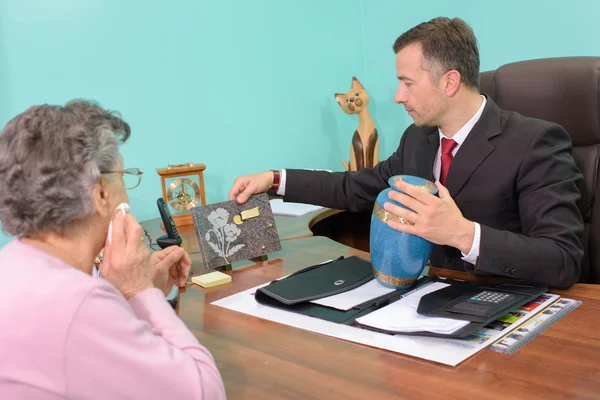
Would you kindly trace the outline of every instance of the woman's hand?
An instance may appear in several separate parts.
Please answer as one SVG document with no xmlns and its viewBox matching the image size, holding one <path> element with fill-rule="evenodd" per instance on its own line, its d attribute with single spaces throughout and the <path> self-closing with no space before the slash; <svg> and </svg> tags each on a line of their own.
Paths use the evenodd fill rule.
<svg viewBox="0 0 600 400">
<path fill-rule="evenodd" d="M 181 287 L 186 287 L 187 279 L 191 265 L 191 260 L 189 256 L 182 247 L 174 246 L 170 246 L 160 251 L 154 252 L 151 257 L 152 273 L 152 279 L 154 286 L 162 290 L 165 295 L 169 294 L 175 284 Z"/>
<path fill-rule="evenodd" d="M 118 212 L 113 216 L 112 227 L 112 242 L 106 241 L 104 251 L 104 256 L 100 272 L 103 278 L 111 283 L 128 299 L 149 288 L 153 288 L 152 274 L 149 251 L 145 245 L 142 227 L 132 215 Z"/>
</svg>

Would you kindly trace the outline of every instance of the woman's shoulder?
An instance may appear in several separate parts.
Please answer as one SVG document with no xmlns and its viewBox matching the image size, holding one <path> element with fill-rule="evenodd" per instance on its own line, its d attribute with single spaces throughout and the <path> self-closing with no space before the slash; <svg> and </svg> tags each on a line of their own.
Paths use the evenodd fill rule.
<svg viewBox="0 0 600 400">
<path fill-rule="evenodd" d="M 127 308 L 127 302 L 112 284 L 99 278 L 95 278 L 75 268 L 61 264 L 56 258 L 48 257 L 14 243 L 9 243 L 0 250 L 0 297 L 0 326 L 11 326 L 10 333 L 0 345 L 0 355 L 8 352 L 13 360 L 29 360 L 32 351 L 26 346 L 18 346 L 14 344 L 31 341 L 45 348 L 43 354 L 36 353 L 36 362 L 54 365 L 64 358 L 64 346 L 74 321 L 84 315 L 94 314 L 94 318 L 101 318 L 104 303 L 92 301 L 99 299 L 111 302 L 118 308 Z"/>
<path fill-rule="evenodd" d="M 18 240 L 14 240 L 0 250 L 0 293 L 11 293 L 14 298 L 24 298 L 28 300 L 24 304 L 34 305 L 48 311 L 55 310 L 65 316 L 75 312 L 77 307 L 94 291 L 98 291 L 118 295 L 120 294 L 115 287 L 102 279 L 93 277 L 69 265 L 63 261 L 36 248 L 22 243 Z"/>
</svg>

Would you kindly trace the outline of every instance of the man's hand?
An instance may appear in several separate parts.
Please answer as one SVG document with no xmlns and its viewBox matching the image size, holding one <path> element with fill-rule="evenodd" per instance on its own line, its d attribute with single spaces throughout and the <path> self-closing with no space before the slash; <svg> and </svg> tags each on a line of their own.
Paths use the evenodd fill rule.
<svg viewBox="0 0 600 400">
<path fill-rule="evenodd" d="M 175 246 L 170 246 L 160 251 L 154 252 L 151 257 L 152 273 L 152 279 L 154 286 L 162 290 L 165 295 L 169 294 L 175 284 L 185 288 L 191 265 L 191 260 L 189 256 L 182 247 Z"/>
<path fill-rule="evenodd" d="M 384 203 L 384 209 L 404 219 L 405 224 L 392 220 L 387 224 L 394 229 L 421 237 L 438 245 L 448 245 L 459 249 L 465 254 L 469 253 L 473 243 L 475 227 L 474 223 L 464 218 L 461 212 L 445 187 L 440 182 L 435 181 L 438 188 L 439 198 L 412 185 L 401 182 L 396 183 L 397 188 L 407 194 L 403 194 L 392 189 L 389 193 L 389 198 L 409 208 L 409 210 L 389 202 Z"/>
<path fill-rule="evenodd" d="M 263 193 L 269 190 L 269 188 L 273 185 L 274 175 L 272 171 L 268 171 L 261 173 L 255 174 L 236 178 L 232 187 L 229 193 L 229 199 L 231 200 L 236 199 L 239 204 L 245 203 L 251 195 Z"/>
</svg>

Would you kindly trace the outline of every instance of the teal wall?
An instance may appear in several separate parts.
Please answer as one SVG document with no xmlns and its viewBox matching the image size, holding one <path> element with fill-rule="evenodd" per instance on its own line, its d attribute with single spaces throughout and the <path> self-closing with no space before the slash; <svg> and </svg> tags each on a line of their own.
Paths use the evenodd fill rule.
<svg viewBox="0 0 600 400">
<path fill-rule="evenodd" d="M 382 159 L 393 153 L 405 128 L 412 122 L 401 107 L 392 103 L 396 83 L 392 45 L 398 35 L 418 23 L 439 15 L 463 17 L 473 28 L 479 40 L 483 71 L 508 62 L 533 58 L 579 55 L 600 55 L 599 0 L 552 0 L 487 2 L 475 0 L 431 0 L 419 3 L 394 0 L 307 0 L 300 2 L 275 0 L 233 1 L 180 0 L 169 4 L 155 0 L 0 0 L 0 125 L 34 103 L 63 103 L 72 98 L 95 99 L 107 108 L 119 110 L 134 129 L 131 140 L 121 149 L 128 167 L 138 167 L 146 171 L 141 186 L 130 192 L 132 211 L 141 220 L 156 217 L 155 201 L 160 195 L 160 180 L 155 169 L 173 163 L 192 161 L 206 163 L 207 202 L 224 201 L 233 179 L 238 175 L 283 167 L 305 167 L 341 170 L 340 160 L 348 157 L 349 140 L 358 120 L 341 112 L 332 93 L 348 91 L 352 75 L 358 76 L 371 96 L 371 109 L 380 133 Z M 0 245 L 7 240 L 0 235 Z"/>
<path fill-rule="evenodd" d="M 133 214 L 140 220 L 158 217 L 155 200 L 162 195 L 156 169 L 170 163 L 197 162 L 206 164 L 205 178 L 207 202 L 225 201 L 235 176 L 281 167 L 341 169 L 340 159 L 348 158 L 350 135 L 357 121 L 342 112 L 334 98 L 333 93 L 349 90 L 352 76 L 364 77 L 364 68 L 360 0 L 308 0 L 297 2 L 273 0 L 232 1 L 83 0 L 0 0 L 0 123 L 2 127 L 11 118 L 32 104 L 45 103 L 61 104 L 73 98 L 95 99 L 107 108 L 119 110 L 132 127 L 132 138 L 121 148 L 126 167 L 140 167 L 145 172 L 141 186 L 129 192 Z M 0 245 L 8 240 L 0 235 Z"/>
</svg>

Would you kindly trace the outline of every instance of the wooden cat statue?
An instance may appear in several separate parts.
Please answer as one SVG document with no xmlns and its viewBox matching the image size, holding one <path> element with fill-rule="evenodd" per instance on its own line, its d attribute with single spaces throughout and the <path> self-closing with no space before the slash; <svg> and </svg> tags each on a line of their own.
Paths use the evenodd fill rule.
<svg viewBox="0 0 600 400">
<path fill-rule="evenodd" d="M 359 119 L 358 129 L 353 134 L 350 151 L 350 159 L 348 163 L 343 160 L 341 161 L 347 171 L 356 171 L 375 166 L 379 161 L 379 143 L 377 131 L 373 120 L 368 109 L 368 94 L 356 77 L 352 77 L 352 83 L 351 90 L 344 94 L 335 94 L 335 98 L 342 109 L 347 114 L 357 114 Z"/>
</svg>

